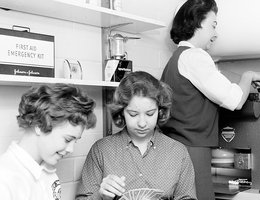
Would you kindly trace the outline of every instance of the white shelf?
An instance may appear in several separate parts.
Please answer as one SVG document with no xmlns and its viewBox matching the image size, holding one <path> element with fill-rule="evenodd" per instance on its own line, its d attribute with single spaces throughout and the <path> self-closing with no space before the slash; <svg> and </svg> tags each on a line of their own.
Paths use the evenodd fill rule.
<svg viewBox="0 0 260 200">
<path fill-rule="evenodd" d="M 26 76 L 6 75 L 0 75 L 0 85 L 15 86 L 29 86 L 45 84 L 51 84 L 60 83 L 71 84 L 79 86 L 88 86 L 107 87 L 116 87 L 120 84 L 117 82 L 95 81 L 90 81 L 73 79 L 55 78 L 40 77 L 30 76 Z"/>
<path fill-rule="evenodd" d="M 21 12 L 43 16 L 55 18 L 85 24 L 100 27 L 108 27 L 120 24 L 129 23 L 133 23 L 119 28 L 117 29 L 124 32 L 134 33 L 138 33 L 142 32 L 156 29 L 161 28 L 166 26 L 165 24 L 159 21 L 153 19 L 149 19 L 130 14 L 101 7 L 91 5 L 78 0 L 0 0 L 0 7 L 9 9 Z"/>
</svg>

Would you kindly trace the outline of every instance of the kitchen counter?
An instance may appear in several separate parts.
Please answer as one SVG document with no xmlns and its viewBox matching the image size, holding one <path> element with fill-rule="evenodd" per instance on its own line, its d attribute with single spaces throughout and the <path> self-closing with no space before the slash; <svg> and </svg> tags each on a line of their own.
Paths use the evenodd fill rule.
<svg viewBox="0 0 260 200">
<path fill-rule="evenodd" d="M 233 196 L 234 195 L 218 195 L 216 196 L 216 200 L 259 200 L 260 198 L 260 196 L 259 189 L 248 189 L 248 190 L 241 192 L 240 192 L 237 194 Z"/>
</svg>

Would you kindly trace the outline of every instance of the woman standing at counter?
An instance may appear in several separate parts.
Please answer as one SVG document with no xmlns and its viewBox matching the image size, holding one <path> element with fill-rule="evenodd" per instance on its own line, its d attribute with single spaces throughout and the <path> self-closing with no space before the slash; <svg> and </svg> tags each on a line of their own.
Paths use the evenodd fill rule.
<svg viewBox="0 0 260 200">
<path fill-rule="evenodd" d="M 260 80 L 260 75 L 254 72 L 249 71 L 242 74 L 240 82 L 237 84 L 232 83 L 222 74 L 218 70 L 210 55 L 206 52 L 217 37 L 216 29 L 217 23 L 217 13 L 218 9 L 215 0 L 187 0 L 183 5 L 179 7 L 173 20 L 172 27 L 170 34 L 173 42 L 179 46 L 168 62 L 162 74 L 161 80 L 170 85 L 174 94 L 172 103 L 173 105 L 170 119 L 161 129 L 166 135 L 179 141 L 186 145 L 194 165 L 197 196 L 199 200 L 214 200 L 213 186 L 211 178 L 211 147 L 218 147 L 218 128 L 219 106 L 230 110 L 241 109 L 249 94 L 251 83 L 253 81 Z"/>
<path fill-rule="evenodd" d="M 146 72 L 132 72 L 122 79 L 114 94 L 113 103 L 110 107 L 113 121 L 119 127 L 124 127 L 120 132 L 104 138 L 98 141 L 94 144 L 89 152 L 84 165 L 76 199 L 81 200 L 113 200 L 115 196 L 122 196 L 123 193 L 132 189 L 146 188 L 159 189 L 163 191 L 163 199 L 170 199 L 181 200 L 196 199 L 193 167 L 187 150 L 184 145 L 162 134 L 156 125 L 167 122 L 171 105 L 171 89 L 165 84 L 161 82 Z"/>
</svg>

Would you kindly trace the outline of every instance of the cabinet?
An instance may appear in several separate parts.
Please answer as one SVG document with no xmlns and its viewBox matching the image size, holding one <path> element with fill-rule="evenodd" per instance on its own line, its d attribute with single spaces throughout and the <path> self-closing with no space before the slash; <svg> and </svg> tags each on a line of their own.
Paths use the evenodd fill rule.
<svg viewBox="0 0 260 200">
<path fill-rule="evenodd" d="M 116 30 L 133 34 L 140 33 L 146 31 L 162 28 L 166 26 L 163 22 L 134 15 L 131 14 L 113 10 L 88 4 L 81 0 L 6 0 L 2 0 L 0 3 L 0 7 L 8 12 L 9 10 L 13 11 L 42 16 L 50 18 L 63 20 L 76 23 L 98 27 L 102 29 L 102 30 L 111 27 L 122 24 L 129 24 L 124 26 L 119 26 Z M 67 83 L 82 86 L 100 87 L 105 89 L 102 89 L 103 109 L 104 135 L 112 131 L 106 126 L 111 126 L 111 121 L 107 121 L 109 117 L 106 109 L 106 105 L 111 98 L 111 94 L 118 85 L 119 84 L 115 82 L 95 81 L 55 78 L 31 77 L 0 75 L 0 85 L 27 86 L 41 84 Z M 104 42 L 102 42 L 103 50 L 103 57 L 103 62 L 105 58 L 104 54 Z M 104 35 L 102 32 L 102 36 L 104 39 Z"/>
<path fill-rule="evenodd" d="M 245 157 L 247 156 L 251 158 L 251 149 L 244 149 L 234 148 L 228 147 L 230 148 L 226 148 L 216 149 L 215 152 L 221 152 L 221 150 L 224 152 L 232 152 L 233 156 L 231 158 L 229 154 L 230 153 L 226 153 L 222 156 L 217 158 L 213 156 L 212 163 L 212 178 L 214 185 L 214 189 L 216 198 L 227 197 L 231 197 L 236 195 L 240 192 L 245 191 L 251 188 L 249 184 L 252 180 L 252 170 L 250 165 L 246 165 L 246 161 Z M 241 179 L 241 182 L 245 182 L 243 186 L 236 185 L 234 181 L 232 185 L 229 181 L 239 180 L 237 179 Z M 242 159 L 240 163 L 240 156 L 245 161 L 243 166 Z M 252 164 L 251 163 L 251 159 L 248 159 L 248 163 Z M 255 185 L 251 187 L 255 187 Z"/>
<path fill-rule="evenodd" d="M 237 194 L 239 190 L 240 191 L 247 190 L 249 187 L 241 187 L 233 186 L 228 184 L 228 180 L 231 180 L 239 178 L 245 178 L 252 182 L 252 189 L 258 191 L 260 186 L 259 178 L 260 176 L 259 168 L 260 160 L 259 154 L 260 150 L 258 143 L 260 137 L 259 132 L 259 118 L 260 104 L 258 100 L 254 101 L 248 99 L 240 111 L 229 111 L 222 109 L 220 113 L 220 122 L 219 147 L 226 149 L 232 149 L 235 153 L 235 166 L 227 168 L 214 168 L 216 176 L 213 176 L 213 180 L 216 184 L 216 191 L 218 199 L 233 199 L 233 196 Z M 258 192 L 254 194 L 260 195 Z"/>
<path fill-rule="evenodd" d="M 122 12 L 109 9 L 88 4 L 83 2 L 79 0 L 34 0 L 2 0 L 0 3 L 0 7 L 26 13 L 38 15 L 60 19 L 99 27 L 103 28 L 113 26 L 119 24 L 131 23 L 129 25 L 117 28 L 119 30 L 125 32 L 134 33 L 138 33 L 155 29 L 167 26 L 162 22 L 153 19 L 149 19 Z"/>
<path fill-rule="evenodd" d="M 138 33 L 155 29 L 165 27 L 165 23 L 155 20 L 141 17 L 122 12 L 109 9 L 88 4 L 78 0 L 18 0 L 2 0 L 0 3 L 0 7 L 6 10 L 11 10 L 37 15 L 70 21 L 74 22 L 98 27 L 103 28 L 114 26 L 118 24 L 123 24 L 127 23 L 129 25 L 118 27 L 119 32 L 120 31 L 132 33 Z M 98 81 L 76 80 L 57 78 L 30 77 L 16 76 L 0 75 L 0 85 L 12 85 L 21 86 L 19 85 L 28 86 L 38 84 L 45 84 L 43 83 L 51 84 L 59 82 L 60 83 L 69 83 L 82 86 L 86 85 L 89 86 L 116 87 L 119 83 L 112 82 Z"/>
</svg>

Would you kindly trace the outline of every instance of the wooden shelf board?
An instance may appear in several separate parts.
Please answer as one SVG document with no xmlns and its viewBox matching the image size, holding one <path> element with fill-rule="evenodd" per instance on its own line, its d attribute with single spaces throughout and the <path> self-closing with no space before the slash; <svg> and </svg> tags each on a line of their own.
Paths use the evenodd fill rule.
<svg viewBox="0 0 260 200">
<path fill-rule="evenodd" d="M 119 83 L 117 82 L 96 81 L 79 80 L 75 79 L 55 78 L 42 77 L 28 76 L 5 75 L 4 75 L 0 75 L 0 85 L 17 86 L 28 86 L 46 84 L 51 84 L 60 83 L 71 84 L 81 86 L 87 86 L 106 87 L 117 87 Z"/>
<path fill-rule="evenodd" d="M 26 13 L 55 18 L 85 24 L 100 27 L 108 27 L 120 24 L 127 23 L 133 23 L 116 29 L 118 30 L 131 33 L 138 33 L 142 32 L 156 29 L 161 28 L 166 26 L 165 24 L 157 20 L 144 18 L 142 17 L 126 13 L 88 4 L 81 1 L 75 0 L 2 0 L 0 3 L 0 7 Z"/>
</svg>

